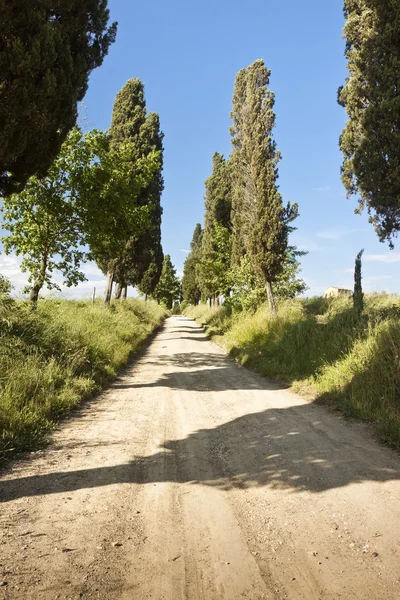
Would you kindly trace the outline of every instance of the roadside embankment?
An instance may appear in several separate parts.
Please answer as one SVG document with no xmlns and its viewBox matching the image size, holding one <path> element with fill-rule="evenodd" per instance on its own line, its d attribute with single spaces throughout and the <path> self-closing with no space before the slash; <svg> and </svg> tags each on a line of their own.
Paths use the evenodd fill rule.
<svg viewBox="0 0 400 600">
<path fill-rule="evenodd" d="M 30 450 L 37 446 L 43 439 L 44 434 L 54 427 L 54 423 L 85 398 L 114 378 L 119 369 L 125 365 L 141 345 L 162 322 L 167 312 L 155 303 L 132 300 L 115 303 L 108 308 L 99 303 L 93 305 L 89 302 L 48 299 L 39 302 L 37 311 L 32 312 L 27 303 L 15 301 L 3 295 L 0 299 L 0 460 L 12 452 Z"/>
<path fill-rule="evenodd" d="M 351 300 L 346 298 L 332 299 L 316 298 L 280 302 L 277 318 L 270 317 L 267 306 L 261 306 L 256 313 L 231 313 L 225 308 L 211 309 L 204 305 L 186 308 L 185 314 L 205 326 L 209 334 L 222 344 L 232 356 L 242 364 L 267 377 L 289 383 L 295 391 L 339 409 L 349 416 L 373 422 L 381 440 L 400 449 L 400 297 L 376 294 L 365 297 L 365 310 L 360 317 L 354 312 Z"/>
</svg>

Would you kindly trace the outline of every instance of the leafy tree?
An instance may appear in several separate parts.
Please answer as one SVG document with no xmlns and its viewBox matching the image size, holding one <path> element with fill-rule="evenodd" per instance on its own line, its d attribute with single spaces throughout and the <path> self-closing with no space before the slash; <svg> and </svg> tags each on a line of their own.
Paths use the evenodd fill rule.
<svg viewBox="0 0 400 600">
<path fill-rule="evenodd" d="M 78 129 L 74 129 L 63 145 L 61 153 L 50 169 L 47 177 L 41 180 L 36 177 L 31 177 L 22 193 L 4 198 L 3 204 L 4 227 L 10 234 L 2 239 L 6 253 L 15 251 L 17 255 L 23 254 L 21 267 L 23 272 L 28 272 L 31 285 L 30 300 L 36 303 L 41 289 L 45 285 L 50 289 L 59 288 L 52 280 L 52 271 L 61 271 L 66 285 L 71 286 L 85 279 L 84 274 L 79 270 L 81 263 L 90 258 L 89 253 L 81 248 L 86 240 L 81 228 L 80 218 L 83 212 L 78 209 L 83 187 L 89 184 L 90 164 L 94 157 L 92 139 L 85 140 Z"/>
<path fill-rule="evenodd" d="M 272 132 L 275 125 L 274 102 L 274 94 L 268 87 L 270 75 L 262 60 L 257 61 L 237 74 L 234 91 L 232 114 L 233 124 L 231 131 L 233 148 L 232 159 L 232 170 L 234 174 L 233 215 L 233 258 L 237 265 L 242 257 L 248 255 L 254 270 L 264 281 L 271 313 L 276 314 L 276 309 L 272 285 L 283 271 L 288 244 L 289 224 L 298 215 L 297 206 L 288 204 L 284 208 L 277 184 L 280 155 L 272 136 Z"/>
<path fill-rule="evenodd" d="M 29 273 L 30 299 L 35 304 L 43 285 L 50 289 L 58 288 L 52 279 L 53 271 L 60 271 L 66 285 L 72 286 L 86 279 L 80 269 L 82 262 L 109 252 L 110 247 L 116 252 L 115 242 L 111 235 L 113 222 L 118 222 L 120 230 L 122 226 L 131 231 L 134 223 L 139 234 L 147 216 L 136 205 L 129 194 L 135 191 L 136 197 L 152 175 L 154 158 L 149 164 L 139 164 L 137 173 L 133 174 L 125 168 L 123 147 L 119 153 L 109 153 L 107 135 L 96 130 L 83 136 L 79 128 L 74 128 L 62 146 L 60 154 L 49 170 L 48 175 L 44 179 L 30 178 L 23 192 L 5 198 L 3 202 L 4 227 L 10 234 L 2 239 L 6 252 L 15 251 L 17 255 L 23 255 L 22 270 Z"/>
<path fill-rule="evenodd" d="M 209 297 L 213 304 L 219 296 L 228 293 L 231 287 L 231 280 L 230 265 L 231 267 L 232 239 L 231 232 L 225 227 L 216 221 L 213 226 L 210 247 L 205 250 L 203 245 L 204 243 L 204 236 L 201 252 L 201 257 L 196 268 L 196 278 L 203 296 Z"/>
<path fill-rule="evenodd" d="M 263 303 L 267 301 L 267 294 L 264 279 L 254 271 L 253 266 L 248 256 L 246 256 L 241 259 L 240 265 L 233 265 L 231 271 L 231 278 L 232 294 L 231 299 L 227 300 L 236 310 L 255 310 Z M 298 257 L 305 253 L 299 252 L 295 247 L 289 246 L 286 253 L 284 268 L 274 283 L 273 286 L 275 296 L 282 299 L 289 299 L 294 298 L 306 291 L 307 287 L 303 279 L 299 278 L 300 264 Z"/>
<path fill-rule="evenodd" d="M 202 233 L 202 226 L 198 223 L 195 227 L 191 244 L 191 250 L 185 261 L 184 266 L 182 282 L 182 290 L 183 300 L 188 303 L 193 305 L 197 305 L 201 298 L 201 291 L 196 278 L 196 268 L 201 258 Z"/>
<path fill-rule="evenodd" d="M 345 107 L 349 118 L 340 139 L 340 147 L 343 153 L 342 178 L 348 197 L 359 194 L 359 205 L 356 212 L 361 212 L 366 206 L 381 242 L 387 240 L 393 247 L 393 238 L 400 229 L 400 104 L 399 99 L 400 77 L 400 5 L 398 0 L 344 0 L 346 51 L 349 75 L 344 86 L 339 89 L 338 99 L 340 104 Z"/>
<path fill-rule="evenodd" d="M 0 195 L 7 195 L 21 190 L 31 175 L 44 176 L 59 153 L 61 146 L 77 120 L 77 105 L 87 92 L 89 74 L 101 64 L 116 36 L 116 23 L 108 27 L 109 13 L 106 0 L 64 0 L 50 1 L 2 0 L 0 4 L 0 21 L 2 25 L 0 41 Z"/>
<path fill-rule="evenodd" d="M 172 264 L 170 255 L 165 255 L 164 257 L 162 271 L 159 281 L 154 291 L 153 296 L 159 304 L 161 303 L 165 305 L 168 309 L 172 309 L 175 300 L 180 300 L 181 284 L 179 279 L 176 275 L 176 270 Z"/>
<path fill-rule="evenodd" d="M 131 154 L 128 159 L 132 169 L 136 168 L 137 162 L 155 154 L 158 158 L 158 164 L 147 184 L 141 191 L 137 199 L 137 206 L 142 207 L 147 207 L 149 216 L 148 225 L 139 235 L 127 233 L 124 240 L 125 246 L 125 252 L 117 257 L 110 255 L 108 278 L 112 286 L 112 279 L 117 280 L 116 298 L 127 284 L 138 285 L 145 276 L 143 287 L 147 289 L 154 288 L 161 271 L 162 263 L 161 232 L 161 220 L 162 212 L 160 200 L 163 188 L 162 167 L 163 135 L 160 129 L 159 116 L 155 113 L 146 114 L 146 108 L 143 83 L 138 79 L 130 79 L 117 95 L 114 105 L 112 121 L 109 134 L 111 149 L 116 150 L 123 144 L 129 143 L 131 148 Z M 105 294 L 110 295 L 108 289 Z"/>
<path fill-rule="evenodd" d="M 362 249 L 357 255 L 355 262 L 354 281 L 354 285 L 353 304 L 354 308 L 359 316 L 362 312 L 364 307 L 364 295 L 362 289 L 362 257 L 364 250 Z"/>
<path fill-rule="evenodd" d="M 223 155 L 215 153 L 213 157 L 212 173 L 205 183 L 205 221 L 202 239 L 201 258 L 197 267 L 197 279 L 203 296 L 210 297 L 212 302 L 220 295 L 228 293 L 229 289 L 229 271 L 231 263 L 231 220 L 232 198 L 232 183 L 230 162 L 224 159 Z"/>
</svg>

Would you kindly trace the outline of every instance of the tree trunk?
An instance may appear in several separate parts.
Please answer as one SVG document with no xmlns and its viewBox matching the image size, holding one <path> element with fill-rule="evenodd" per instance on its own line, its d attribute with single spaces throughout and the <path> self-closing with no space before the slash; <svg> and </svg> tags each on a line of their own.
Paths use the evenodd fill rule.
<svg viewBox="0 0 400 600">
<path fill-rule="evenodd" d="M 113 270 L 108 270 L 107 275 L 106 286 L 104 296 L 104 303 L 106 304 L 110 304 L 112 293 L 114 274 Z"/>
<path fill-rule="evenodd" d="M 275 300 L 274 296 L 271 283 L 272 282 L 268 281 L 266 283 L 266 289 L 269 307 L 271 313 L 274 317 L 277 313 Z"/>
<path fill-rule="evenodd" d="M 145 297 L 145 302 L 147 302 L 148 297 L 146 292 Z"/>
<path fill-rule="evenodd" d="M 121 300 L 123 300 L 127 299 L 127 286 L 128 288 L 127 284 L 124 284 L 122 288 Z"/>
<path fill-rule="evenodd" d="M 116 300 L 120 300 L 121 298 L 122 291 L 123 287 L 123 284 L 119 282 L 116 285 L 115 289 L 114 298 Z"/>
<path fill-rule="evenodd" d="M 40 291 L 42 288 L 45 281 L 45 277 L 46 275 L 48 258 L 47 253 L 43 253 L 41 258 L 41 262 L 40 266 L 39 275 L 37 279 L 34 283 L 31 289 L 29 299 L 32 304 L 32 309 L 34 310 L 36 309 Z"/>
<path fill-rule="evenodd" d="M 29 299 L 32 304 L 33 304 L 32 308 L 36 308 L 37 303 L 40 291 L 42 286 L 37 282 L 35 282 L 31 289 Z"/>
</svg>

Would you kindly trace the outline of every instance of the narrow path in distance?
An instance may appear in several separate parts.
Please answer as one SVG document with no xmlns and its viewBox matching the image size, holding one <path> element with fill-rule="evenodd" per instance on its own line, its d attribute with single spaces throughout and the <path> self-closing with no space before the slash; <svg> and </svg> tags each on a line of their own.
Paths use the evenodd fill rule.
<svg viewBox="0 0 400 600">
<path fill-rule="evenodd" d="M 196 323 L 183 317 L 171 317 L 143 356 L 101 396 L 86 405 L 59 428 L 52 446 L 22 461 L 14 461 L 0 479 L 0 600 L 132 599 L 177 600 L 291 599 L 397 600 L 400 596 L 400 457 L 375 442 L 366 426 L 349 422 L 236 365 L 211 343 Z"/>
</svg>

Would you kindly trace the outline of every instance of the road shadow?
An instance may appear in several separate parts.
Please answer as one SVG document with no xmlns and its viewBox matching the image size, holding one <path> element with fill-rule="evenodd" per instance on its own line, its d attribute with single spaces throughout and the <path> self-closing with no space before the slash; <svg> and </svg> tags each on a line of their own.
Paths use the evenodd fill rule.
<svg viewBox="0 0 400 600">
<path fill-rule="evenodd" d="M 384 482 L 400 479 L 399 459 L 394 453 L 375 444 L 355 431 L 346 423 L 318 407 L 309 404 L 277 409 L 270 409 L 243 416 L 213 428 L 199 430 L 182 439 L 166 441 L 157 452 L 149 456 L 137 456 L 125 464 L 22 477 L 0 481 L 0 502 L 6 502 L 25 497 L 69 492 L 118 484 L 152 484 L 160 482 L 173 482 L 191 485 L 205 485 L 225 491 L 258 487 L 317 493 L 365 481 Z"/>
</svg>

